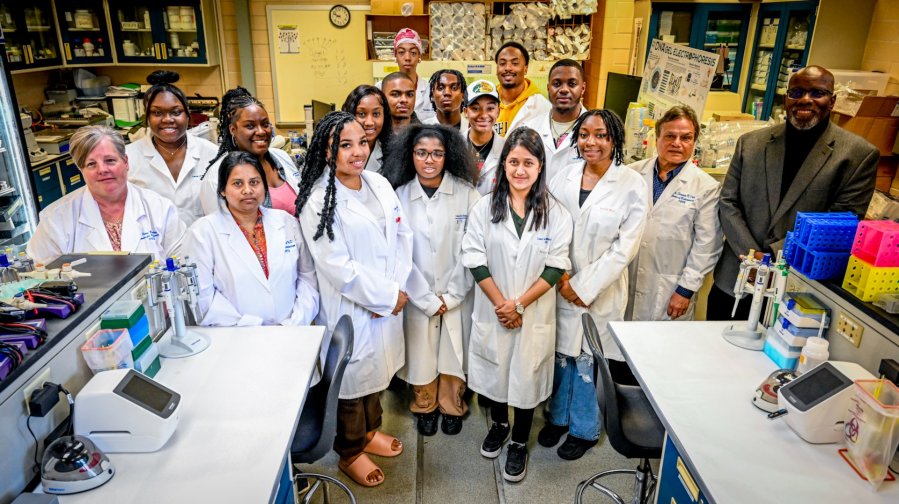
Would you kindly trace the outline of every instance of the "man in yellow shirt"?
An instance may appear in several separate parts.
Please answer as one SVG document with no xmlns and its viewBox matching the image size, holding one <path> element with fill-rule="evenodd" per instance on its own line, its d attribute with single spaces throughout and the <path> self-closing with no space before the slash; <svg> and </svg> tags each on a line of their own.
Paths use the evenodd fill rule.
<svg viewBox="0 0 899 504">
<path fill-rule="evenodd" d="M 497 66 L 497 78 L 500 84 L 498 91 L 500 102 L 500 110 L 495 127 L 498 134 L 505 137 L 511 123 L 520 110 L 525 107 L 527 102 L 531 102 L 528 106 L 541 106 L 549 110 L 549 103 L 533 82 L 525 77 L 529 62 L 529 52 L 518 42 L 510 41 L 503 44 L 496 53 L 494 59 Z M 532 101 L 530 97 L 535 97 Z"/>
</svg>

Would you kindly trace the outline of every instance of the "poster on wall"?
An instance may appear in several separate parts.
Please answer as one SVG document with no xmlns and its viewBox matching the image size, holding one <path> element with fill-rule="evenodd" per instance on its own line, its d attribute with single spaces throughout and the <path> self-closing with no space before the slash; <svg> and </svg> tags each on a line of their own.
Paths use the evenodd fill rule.
<svg viewBox="0 0 899 504">
<path fill-rule="evenodd" d="M 719 58 L 717 54 L 680 45 L 663 42 L 659 40 L 652 40 L 649 54 L 645 66 L 639 93 L 638 101 L 647 105 L 650 117 L 657 119 L 674 105 L 687 105 L 694 109 L 698 116 L 702 116 Z"/>
<path fill-rule="evenodd" d="M 299 37 L 297 25 L 278 25 L 279 54 L 299 54 Z"/>
</svg>

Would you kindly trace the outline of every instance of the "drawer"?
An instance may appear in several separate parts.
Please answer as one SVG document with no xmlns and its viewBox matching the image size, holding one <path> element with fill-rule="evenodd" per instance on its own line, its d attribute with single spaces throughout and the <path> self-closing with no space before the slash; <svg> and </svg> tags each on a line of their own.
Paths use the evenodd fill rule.
<svg viewBox="0 0 899 504">
<path fill-rule="evenodd" d="M 65 195 L 85 185 L 82 174 L 75 164 L 72 158 L 71 157 L 61 160 L 58 165 Z"/>
<path fill-rule="evenodd" d="M 38 196 L 38 203 L 41 210 L 45 208 L 55 201 L 62 197 L 64 193 L 60 176 L 58 163 L 54 163 L 31 171 Z"/>
</svg>

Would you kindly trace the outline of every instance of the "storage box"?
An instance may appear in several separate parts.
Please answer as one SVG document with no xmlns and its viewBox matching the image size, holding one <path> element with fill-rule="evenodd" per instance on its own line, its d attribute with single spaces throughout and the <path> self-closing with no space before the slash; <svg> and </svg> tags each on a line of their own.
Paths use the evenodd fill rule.
<svg viewBox="0 0 899 504">
<path fill-rule="evenodd" d="M 141 318 L 145 313 L 142 303 L 137 300 L 120 300 L 112 304 L 101 316 L 101 328 L 107 329 L 120 328 L 130 328 L 136 325 Z"/>
<path fill-rule="evenodd" d="M 412 3 L 413 7 L 411 14 L 414 15 L 420 15 L 425 14 L 424 9 L 424 4 L 423 0 L 371 0 L 371 14 L 376 15 L 403 15 L 402 6 L 405 3 Z"/>
<path fill-rule="evenodd" d="M 843 85 L 855 91 L 866 94 L 875 94 L 882 97 L 885 93 L 891 75 L 887 73 L 857 70 L 837 70 L 831 69 L 836 85 Z"/>
<path fill-rule="evenodd" d="M 882 156 L 878 162 L 876 176 L 876 183 L 875 188 L 879 191 L 888 192 L 896 175 L 897 170 L 897 166 L 899 166 L 899 156 Z"/>
<path fill-rule="evenodd" d="M 850 102 L 838 100 L 832 112 L 832 121 L 848 131 L 858 134 L 876 146 L 882 155 L 887 156 L 891 155 L 899 130 L 899 111 L 896 111 L 899 96 L 883 97 L 867 96 L 859 102 Z"/>
<path fill-rule="evenodd" d="M 717 122 L 742 121 L 747 120 L 751 121 L 756 118 L 751 114 L 739 112 L 721 112 L 719 113 L 713 113 L 712 118 Z"/>
<path fill-rule="evenodd" d="M 95 373 L 105 370 L 134 367 L 133 357 L 131 353 L 133 346 L 127 329 L 100 329 L 81 347 L 82 354 L 90 369 Z"/>
<path fill-rule="evenodd" d="M 876 267 L 855 256 L 850 257 L 842 287 L 863 301 L 870 302 L 874 300 L 878 294 L 899 292 L 899 267 Z"/>
</svg>

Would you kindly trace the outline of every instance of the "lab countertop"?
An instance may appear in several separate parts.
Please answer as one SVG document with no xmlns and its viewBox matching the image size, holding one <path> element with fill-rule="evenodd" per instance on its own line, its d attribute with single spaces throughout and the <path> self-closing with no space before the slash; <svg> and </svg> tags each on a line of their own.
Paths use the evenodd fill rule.
<svg viewBox="0 0 899 504">
<path fill-rule="evenodd" d="M 878 491 L 859 478 L 837 452 L 841 444 L 815 445 L 805 442 L 794 433 L 783 419 L 767 420 L 766 413 L 752 406 L 751 398 L 759 384 L 778 367 L 762 352 L 741 349 L 726 342 L 721 336 L 723 329 L 734 322 L 611 322 L 611 331 L 663 424 L 689 466 L 707 498 L 717 503 L 806 502 L 899 503 L 899 482 L 884 482 Z"/>
<path fill-rule="evenodd" d="M 58 345 L 67 338 L 71 330 L 86 320 L 99 317 L 98 309 L 102 306 L 136 275 L 151 262 L 151 256 L 145 254 L 123 255 L 94 255 L 71 254 L 62 256 L 47 266 L 48 269 L 59 267 L 62 263 L 74 261 L 87 256 L 87 262 L 75 268 L 79 272 L 91 273 L 91 277 L 81 277 L 76 280 L 78 291 L 84 294 L 85 301 L 76 312 L 65 319 L 47 318 L 47 338 L 44 344 L 26 354 L 25 361 L 0 383 L 0 398 L 5 397 L 5 389 L 16 381 L 19 376 L 30 373 L 29 369 L 45 355 L 51 352 L 59 351 Z"/>
<path fill-rule="evenodd" d="M 211 344 L 204 352 L 183 359 L 164 359 L 155 380 L 182 395 L 181 418 L 175 433 L 161 449 L 152 453 L 107 453 L 117 473 L 103 486 L 80 494 L 60 496 L 60 503 L 165 503 L 188 502 L 251 503 L 269 502 L 274 496 L 306 395 L 324 333 L 324 326 L 296 327 L 266 326 L 225 328 L 189 328 L 210 337 Z"/>
</svg>

